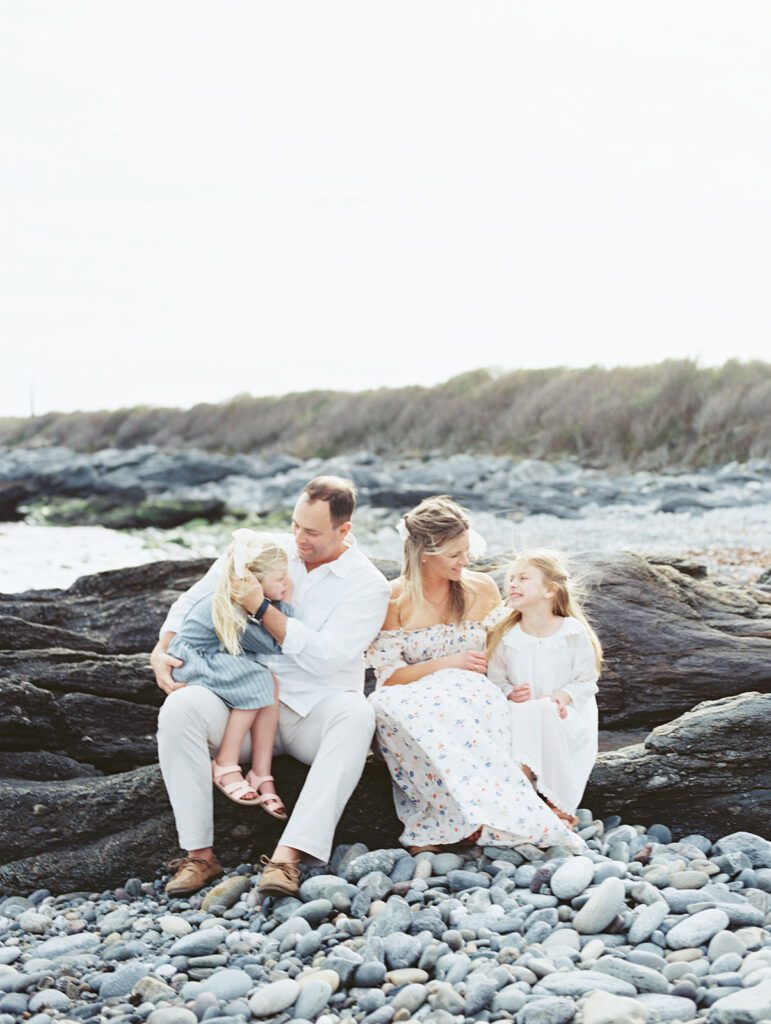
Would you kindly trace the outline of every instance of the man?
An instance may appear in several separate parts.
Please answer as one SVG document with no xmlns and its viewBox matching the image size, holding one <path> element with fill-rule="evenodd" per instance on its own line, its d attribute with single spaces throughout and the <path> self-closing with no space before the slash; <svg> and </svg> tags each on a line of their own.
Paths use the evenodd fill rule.
<svg viewBox="0 0 771 1024">
<path fill-rule="evenodd" d="M 374 713 L 363 694 L 363 653 L 384 622 L 390 589 L 384 577 L 360 550 L 351 535 L 351 517 L 356 503 L 353 483 L 329 476 L 314 479 L 304 488 L 293 511 L 292 538 L 288 544 L 289 570 L 294 586 L 295 617 L 288 618 L 264 598 L 259 587 L 252 588 L 249 609 L 283 648 L 269 666 L 279 680 L 280 710 L 274 754 L 288 754 L 311 767 L 278 846 L 265 865 L 259 887 L 261 895 L 290 895 L 299 889 L 299 863 L 303 856 L 325 863 L 329 858 L 336 824 L 361 775 L 374 730 Z M 188 852 L 165 889 L 174 896 L 195 892 L 223 872 L 213 851 L 213 808 L 210 754 L 219 746 L 228 718 L 228 707 L 206 687 L 175 683 L 171 670 L 182 663 L 166 652 L 189 607 L 215 588 L 221 567 L 219 562 L 172 606 L 150 660 L 159 686 L 169 695 L 159 713 L 158 744 L 160 764 L 177 825 L 180 847 Z"/>
</svg>

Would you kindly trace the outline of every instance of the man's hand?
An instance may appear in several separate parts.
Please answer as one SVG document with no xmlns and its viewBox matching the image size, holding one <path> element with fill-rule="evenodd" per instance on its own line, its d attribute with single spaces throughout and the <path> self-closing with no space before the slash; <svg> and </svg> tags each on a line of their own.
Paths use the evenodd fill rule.
<svg viewBox="0 0 771 1024">
<path fill-rule="evenodd" d="M 484 652 L 470 650 L 461 652 L 453 655 L 449 655 L 439 659 L 443 664 L 443 668 L 453 668 L 485 674 L 487 670 L 487 658 Z"/>
<path fill-rule="evenodd" d="M 185 683 L 179 683 L 174 680 L 171 673 L 172 668 L 181 667 L 185 662 L 168 654 L 167 648 L 173 634 L 168 634 L 168 639 L 165 637 L 159 640 L 150 655 L 150 665 L 155 676 L 157 684 L 165 693 L 169 694 L 185 686 Z"/>
<path fill-rule="evenodd" d="M 250 616 L 255 613 L 264 599 L 264 594 L 261 583 L 253 573 L 248 571 L 244 579 L 234 578 L 231 583 L 231 591 L 232 597 Z"/>
<path fill-rule="evenodd" d="M 532 693 L 531 688 L 529 684 L 518 684 L 520 685 L 515 685 L 507 696 L 508 700 L 518 703 L 525 702 L 531 699 Z"/>
<path fill-rule="evenodd" d="M 570 695 L 564 691 L 557 691 L 550 696 L 553 703 L 554 703 L 558 712 L 560 718 L 563 719 L 567 717 L 567 709 L 572 703 L 572 699 Z"/>
</svg>

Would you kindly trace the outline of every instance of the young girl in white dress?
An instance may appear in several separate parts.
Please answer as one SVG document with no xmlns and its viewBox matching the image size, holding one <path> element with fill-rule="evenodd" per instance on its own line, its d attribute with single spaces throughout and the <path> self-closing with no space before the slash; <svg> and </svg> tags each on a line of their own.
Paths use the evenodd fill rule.
<svg viewBox="0 0 771 1024">
<path fill-rule="evenodd" d="M 262 615 L 270 603 L 275 603 L 284 614 L 292 615 L 292 608 L 283 602 L 291 592 L 287 555 L 283 547 L 268 536 L 244 528 L 233 533 L 234 540 L 225 552 L 223 569 L 215 592 L 204 596 L 192 606 L 167 652 L 183 662 L 171 672 L 175 681 L 193 685 L 203 685 L 219 696 L 231 709 L 221 746 L 212 764 L 213 783 L 230 799 L 239 804 L 260 807 L 272 816 L 284 820 L 287 816 L 282 802 L 276 793 L 271 772 L 272 755 L 278 720 L 278 700 L 277 685 L 268 666 L 268 659 L 282 649 L 260 623 Z M 245 780 L 238 762 L 243 741 L 250 730 L 252 735 L 252 766 Z M 265 599 L 255 615 L 249 616 L 244 607 L 256 581 L 261 585 Z"/>
<path fill-rule="evenodd" d="M 488 632 L 488 678 L 502 688 L 508 700 L 512 757 L 517 761 L 549 805 L 569 825 L 575 824 L 575 815 L 598 752 L 598 712 L 595 698 L 602 657 L 601 645 L 572 591 L 569 575 L 557 552 L 535 549 L 521 554 L 510 567 L 507 577 L 509 612 Z"/>
</svg>

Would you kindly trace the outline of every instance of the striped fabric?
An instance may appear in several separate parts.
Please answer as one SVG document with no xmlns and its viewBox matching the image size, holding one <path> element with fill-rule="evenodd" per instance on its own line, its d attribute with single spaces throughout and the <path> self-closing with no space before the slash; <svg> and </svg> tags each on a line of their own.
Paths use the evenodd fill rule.
<svg viewBox="0 0 771 1024">
<path fill-rule="evenodd" d="M 263 627 L 249 622 L 242 638 L 243 654 L 236 656 L 222 650 L 213 625 L 212 614 L 213 594 L 201 598 L 190 610 L 184 620 L 180 631 L 173 639 L 168 649 L 169 654 L 184 661 L 183 667 L 173 669 L 173 678 L 178 682 L 205 686 L 220 697 L 229 707 L 240 709 L 257 709 L 274 703 L 273 676 L 266 666 L 267 658 L 281 653 L 281 648 Z M 284 614 L 292 615 L 291 606 L 282 603 L 277 605 Z"/>
</svg>

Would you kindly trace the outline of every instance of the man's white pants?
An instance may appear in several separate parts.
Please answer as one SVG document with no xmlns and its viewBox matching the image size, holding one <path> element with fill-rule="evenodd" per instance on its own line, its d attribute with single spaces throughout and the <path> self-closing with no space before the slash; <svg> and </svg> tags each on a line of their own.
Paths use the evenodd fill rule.
<svg viewBox="0 0 771 1024">
<path fill-rule="evenodd" d="M 374 730 L 374 711 L 362 693 L 336 691 L 320 701 L 304 718 L 281 703 L 274 754 L 288 754 L 311 767 L 279 843 L 297 849 L 324 863 L 329 860 L 336 824 L 362 773 Z M 180 847 L 186 851 L 213 847 L 213 800 L 211 759 L 220 746 L 230 711 L 220 698 L 202 685 L 189 685 L 168 695 L 159 713 L 158 738 L 159 761 L 177 826 Z M 251 755 L 249 734 L 240 759 L 248 763 Z"/>
</svg>

